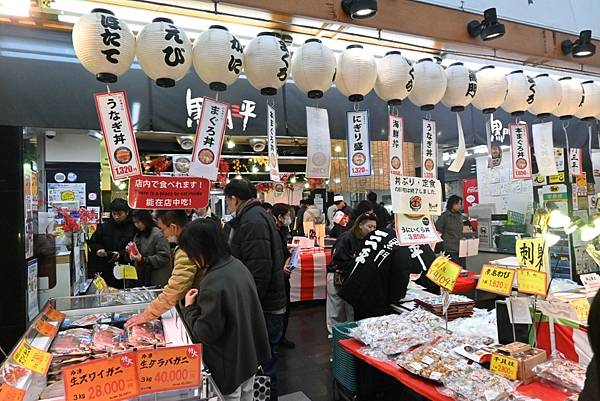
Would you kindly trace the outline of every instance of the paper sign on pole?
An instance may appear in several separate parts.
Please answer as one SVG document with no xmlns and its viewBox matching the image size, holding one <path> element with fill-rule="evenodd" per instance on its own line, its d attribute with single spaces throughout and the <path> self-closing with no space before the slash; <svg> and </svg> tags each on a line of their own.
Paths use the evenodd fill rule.
<svg viewBox="0 0 600 401">
<path fill-rule="evenodd" d="M 11 358 L 18 364 L 27 369 L 45 376 L 52 361 L 52 354 L 33 347 L 27 340 L 22 340 L 16 349 Z"/>
<path fill-rule="evenodd" d="M 329 126 L 328 113 L 326 109 L 311 107 L 306 107 L 308 144 L 307 145 L 307 178 L 321 178 L 328 179 L 330 175 L 331 146 Z"/>
<path fill-rule="evenodd" d="M 527 124 L 509 124 L 511 146 L 512 166 L 512 173 L 513 179 L 531 179 L 532 175 L 531 149 L 530 149 L 528 128 Z"/>
<path fill-rule="evenodd" d="M 124 280 L 126 279 L 131 280 L 138 280 L 138 275 L 135 266 L 117 264 L 113 269 L 113 274 L 117 280 Z"/>
<path fill-rule="evenodd" d="M 269 105 L 267 105 L 267 120 L 268 148 L 268 152 L 270 171 L 270 179 L 275 182 L 280 182 L 281 180 L 279 172 L 278 163 L 278 156 L 276 138 L 276 116 L 275 109 Z"/>
<path fill-rule="evenodd" d="M 200 387 L 201 383 L 201 346 L 197 344 L 185 346 L 162 348 L 138 352 L 138 373 L 140 381 L 140 389 L 142 394 L 151 393 L 186 388 Z"/>
<path fill-rule="evenodd" d="M 592 290 L 596 290 L 600 289 L 600 275 L 597 274 L 599 273 L 590 273 L 588 274 L 584 274 L 580 275 L 580 279 L 582 283 L 586 290 L 590 291 Z"/>
<path fill-rule="evenodd" d="M 432 220 L 429 216 L 419 215 L 396 214 L 394 214 L 397 237 L 401 246 L 409 246 L 423 244 L 430 244 L 440 242 L 442 241 L 434 225 Z"/>
<path fill-rule="evenodd" d="M 490 370 L 495 373 L 507 378 L 511 380 L 516 380 L 518 375 L 519 361 L 517 360 L 501 354 L 493 353 L 490 364 Z"/>
<path fill-rule="evenodd" d="M 403 176 L 404 162 L 403 156 L 404 130 L 403 119 L 400 117 L 389 115 L 388 118 L 389 123 L 388 130 L 388 145 L 389 157 L 390 181 L 391 183 L 392 177 Z"/>
<path fill-rule="evenodd" d="M 533 140 L 537 166 L 539 171 L 538 175 L 547 176 L 554 176 L 558 174 L 558 170 L 556 164 L 552 132 L 552 122 L 546 122 L 548 123 L 532 124 L 532 130 Z"/>
<path fill-rule="evenodd" d="M 99 93 L 95 94 L 95 99 L 97 111 L 101 126 L 113 180 L 119 180 L 142 174 L 137 146 L 133 131 L 127 99 L 125 91 L 115 91 L 108 93 Z"/>
<path fill-rule="evenodd" d="M 369 115 L 368 111 L 360 111 L 356 112 L 346 112 L 348 156 L 349 177 L 355 177 L 368 176 L 372 175 L 371 166 L 370 137 L 369 128 Z"/>
<path fill-rule="evenodd" d="M 441 184 L 439 180 L 413 177 L 396 176 L 398 177 L 390 177 L 392 202 L 393 209 L 394 213 L 411 214 L 438 215 L 442 214 L 442 195 Z"/>
<path fill-rule="evenodd" d="M 530 238 L 528 239 L 518 239 L 516 242 L 516 254 L 519 266 L 527 269 L 542 270 L 544 266 L 544 238 Z"/>
<path fill-rule="evenodd" d="M 572 148 L 569 151 L 569 166 L 570 174 L 577 177 L 583 175 L 583 156 L 582 149 Z"/>
<path fill-rule="evenodd" d="M 437 178 L 437 143 L 436 122 L 429 120 L 423 120 L 422 155 L 422 178 Z"/>
<path fill-rule="evenodd" d="M 130 179 L 128 201 L 131 208 L 138 209 L 183 209 L 202 208 L 208 205 L 210 190 L 210 183 L 206 178 L 189 177 L 145 176 L 138 176 Z"/>
<path fill-rule="evenodd" d="M 427 272 L 426 277 L 436 284 L 450 292 L 453 290 L 457 279 L 460 274 L 462 267 L 459 265 L 442 256 L 440 256 L 433 262 Z"/>
<path fill-rule="evenodd" d="M 484 265 L 482 269 L 480 277 L 478 281 L 477 288 L 479 290 L 506 296 L 510 296 L 514 279 L 515 270 L 493 266 L 494 265 Z"/>
<path fill-rule="evenodd" d="M 535 295 L 546 296 L 547 290 L 547 276 L 546 272 L 533 270 L 529 269 L 518 269 L 517 271 L 518 291 L 526 294 Z"/>
<path fill-rule="evenodd" d="M 204 96 L 202 110 L 198 124 L 190 166 L 189 175 L 198 177 L 202 177 L 212 181 L 216 180 L 219 172 L 219 164 L 227 121 L 229 105 Z"/>
</svg>

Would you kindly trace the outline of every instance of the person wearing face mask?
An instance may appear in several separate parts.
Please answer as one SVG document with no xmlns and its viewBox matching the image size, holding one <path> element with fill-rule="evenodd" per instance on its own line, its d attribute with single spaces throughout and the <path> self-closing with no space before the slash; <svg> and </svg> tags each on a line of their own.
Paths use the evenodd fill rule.
<svg viewBox="0 0 600 401">
<path fill-rule="evenodd" d="M 162 232 L 156 225 L 149 210 L 134 210 L 132 213 L 132 220 L 137 232 L 133 240 L 136 246 L 137 252 L 132 252 L 131 246 L 129 249 L 129 257 L 135 263 L 138 274 L 138 279 L 140 285 L 149 286 L 157 286 L 161 287 L 165 285 L 171 275 L 172 268 L 171 257 L 171 252 L 168 241 Z"/>
<path fill-rule="evenodd" d="M 123 288 L 123 280 L 119 280 L 115 278 L 113 273 L 114 265 L 117 261 L 121 264 L 126 264 L 131 263 L 126 249 L 128 244 L 132 241 L 135 234 L 135 228 L 130 218 L 130 209 L 125 199 L 117 198 L 111 202 L 110 208 L 111 214 L 110 219 L 99 225 L 97 229 L 88 242 L 93 258 L 90 263 L 93 268 L 89 270 L 91 274 L 100 273 L 109 286 L 115 288 Z"/>
<path fill-rule="evenodd" d="M 198 288 L 205 272 L 203 269 L 198 269 L 197 265 L 191 261 L 183 250 L 176 246 L 173 255 L 173 267 L 171 275 L 166 285 L 161 293 L 148 306 L 142 313 L 134 316 L 127 321 L 125 326 L 130 327 L 156 319 L 169 310 L 179 302 L 183 300 L 187 292 L 192 288 Z M 161 210 L 156 213 L 157 224 L 165 236 L 172 242 L 177 243 L 180 235 L 188 222 L 187 213 L 183 210 Z"/>
<path fill-rule="evenodd" d="M 352 306 L 338 296 L 339 290 L 344 280 L 352 270 L 356 262 L 356 258 L 361 250 L 365 237 L 377 228 L 377 216 L 369 213 L 358 216 L 350 230 L 342 234 L 337 240 L 333 249 L 332 262 L 328 267 L 327 282 L 327 300 L 326 305 L 327 327 L 330 333 L 333 325 L 354 320 L 354 312 Z"/>
</svg>

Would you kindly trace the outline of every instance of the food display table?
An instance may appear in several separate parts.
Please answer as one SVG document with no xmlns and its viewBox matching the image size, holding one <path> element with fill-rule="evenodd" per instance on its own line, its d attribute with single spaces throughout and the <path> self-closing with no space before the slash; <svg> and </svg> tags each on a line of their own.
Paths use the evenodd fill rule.
<svg viewBox="0 0 600 401">
<path fill-rule="evenodd" d="M 339 341 L 339 345 L 353 355 L 358 358 L 381 371 L 393 377 L 417 393 L 433 401 L 452 401 L 454 399 L 444 395 L 437 391 L 438 387 L 431 382 L 413 375 L 395 364 L 391 362 L 382 361 L 366 355 L 361 352 L 365 346 L 355 339 L 347 339 Z M 529 384 L 519 386 L 517 390 L 521 393 L 525 395 L 547 401 L 564 401 L 569 397 L 564 393 L 555 387 L 539 382 L 535 381 Z"/>
<path fill-rule="evenodd" d="M 324 248 L 308 248 L 302 250 L 300 254 L 298 266 L 293 271 L 290 278 L 291 292 L 291 302 L 308 301 L 326 299 L 326 276 L 327 274 L 326 267 L 331 261 L 331 250 Z"/>
</svg>

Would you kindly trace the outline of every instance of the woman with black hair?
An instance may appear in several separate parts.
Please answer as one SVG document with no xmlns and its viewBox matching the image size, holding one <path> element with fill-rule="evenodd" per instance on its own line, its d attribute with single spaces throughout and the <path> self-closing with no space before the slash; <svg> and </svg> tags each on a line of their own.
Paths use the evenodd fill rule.
<svg viewBox="0 0 600 401">
<path fill-rule="evenodd" d="M 462 208 L 462 198 L 455 195 L 453 195 L 448 198 L 446 211 L 439 217 L 435 223 L 437 231 L 441 234 L 443 241 L 443 249 L 451 258 L 455 262 L 466 268 L 466 262 L 465 258 L 459 258 L 460 241 L 463 237 L 463 229 L 465 218 L 461 212 Z"/>
<path fill-rule="evenodd" d="M 133 240 L 137 247 L 138 253 L 132 252 L 130 246 L 130 258 L 135 264 L 138 274 L 138 280 L 141 285 L 150 286 L 164 286 L 168 281 L 172 271 L 171 252 L 169 242 L 162 232 L 156 225 L 149 210 L 134 210 L 132 213 L 132 221 L 137 231 Z"/>
<path fill-rule="evenodd" d="M 248 269 L 237 259 L 232 256 L 224 234 L 212 220 L 198 220 L 189 224 L 183 231 L 179 239 L 179 246 L 198 267 L 207 271 L 199 285 L 188 291 L 185 300 L 184 319 L 190 329 L 195 340 L 203 345 L 203 361 L 209 369 L 225 399 L 229 401 L 252 400 L 254 376 L 260 364 L 269 361 L 271 355 L 266 325 L 254 280 Z"/>
</svg>

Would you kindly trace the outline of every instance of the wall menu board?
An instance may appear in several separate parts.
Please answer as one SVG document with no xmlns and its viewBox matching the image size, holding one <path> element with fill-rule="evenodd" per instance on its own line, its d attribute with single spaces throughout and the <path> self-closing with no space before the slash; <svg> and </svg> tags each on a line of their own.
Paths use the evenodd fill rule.
<svg viewBox="0 0 600 401">
<path fill-rule="evenodd" d="M 532 180 L 512 180 L 511 154 L 509 150 L 504 150 L 501 164 L 497 167 L 493 168 L 488 168 L 488 155 L 476 158 L 479 204 L 494 204 L 496 209 L 496 214 L 506 214 L 509 210 L 525 214 L 532 208 L 533 202 L 533 187 Z"/>
</svg>

